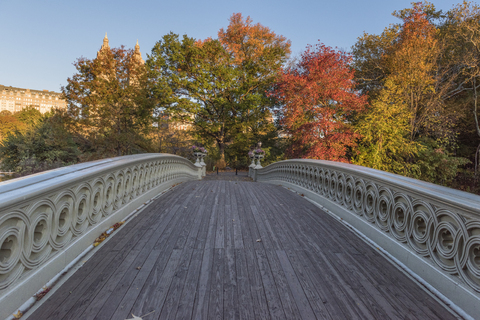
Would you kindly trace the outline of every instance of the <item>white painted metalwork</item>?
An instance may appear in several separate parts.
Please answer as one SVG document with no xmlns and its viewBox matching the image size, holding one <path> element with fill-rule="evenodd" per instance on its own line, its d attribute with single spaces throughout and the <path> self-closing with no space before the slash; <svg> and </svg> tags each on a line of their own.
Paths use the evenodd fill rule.
<svg viewBox="0 0 480 320">
<path fill-rule="evenodd" d="M 480 315 L 480 196 L 405 177 L 355 165 L 319 160 L 285 160 L 254 171 L 255 181 L 283 185 L 296 190 L 325 207 L 352 225 L 381 246 L 446 296 L 472 315 Z"/>
<path fill-rule="evenodd" d="M 79 164 L 0 183 L 0 310 L 4 311 L 12 298 L 25 301 L 39 288 L 36 282 L 43 283 L 61 270 L 111 225 L 119 221 L 142 204 L 163 190 L 177 183 L 189 180 L 201 179 L 202 170 L 186 159 L 178 156 L 166 154 L 141 154 Z M 0 311 L 0 318 L 6 318 Z M 19 289 L 21 294 L 15 294 Z"/>
</svg>

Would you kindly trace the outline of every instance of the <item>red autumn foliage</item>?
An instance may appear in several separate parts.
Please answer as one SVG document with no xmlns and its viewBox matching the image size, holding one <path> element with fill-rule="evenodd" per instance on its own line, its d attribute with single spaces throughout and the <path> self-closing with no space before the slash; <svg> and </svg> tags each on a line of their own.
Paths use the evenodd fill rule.
<svg viewBox="0 0 480 320">
<path fill-rule="evenodd" d="M 366 98 L 357 94 L 354 90 L 353 71 L 349 66 L 351 59 L 349 55 L 326 46 L 320 43 L 314 48 L 310 45 L 301 56 L 300 60 L 295 66 L 283 70 L 273 94 L 283 105 L 279 112 L 279 120 L 292 143 L 287 152 L 289 157 L 319 159 L 345 162 L 349 162 L 348 152 L 356 146 L 356 142 L 359 137 L 353 130 L 349 120 L 355 114 L 363 111 L 366 106 Z"/>
</svg>

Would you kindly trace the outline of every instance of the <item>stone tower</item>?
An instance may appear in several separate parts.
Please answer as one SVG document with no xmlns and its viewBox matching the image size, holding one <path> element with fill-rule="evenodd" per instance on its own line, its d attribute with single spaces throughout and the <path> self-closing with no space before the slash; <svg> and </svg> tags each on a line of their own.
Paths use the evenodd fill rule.
<svg viewBox="0 0 480 320">
<path fill-rule="evenodd" d="M 133 59 L 136 61 L 140 64 L 145 64 L 145 62 L 142 58 L 140 50 L 140 47 L 138 43 L 138 38 L 135 46 L 135 50 L 133 55 Z"/>
<path fill-rule="evenodd" d="M 106 33 L 104 38 L 102 46 L 98 52 L 97 50 L 97 58 L 104 52 L 110 50 L 109 41 Z"/>
</svg>

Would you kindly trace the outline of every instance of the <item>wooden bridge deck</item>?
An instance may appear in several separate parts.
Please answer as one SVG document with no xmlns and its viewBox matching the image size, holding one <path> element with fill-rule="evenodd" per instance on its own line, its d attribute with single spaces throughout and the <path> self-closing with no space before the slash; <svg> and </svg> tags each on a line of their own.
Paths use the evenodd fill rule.
<svg viewBox="0 0 480 320">
<path fill-rule="evenodd" d="M 456 319 L 454 315 L 373 249 L 337 221 L 300 196 L 278 186 L 242 181 L 226 181 L 213 177 L 202 181 L 183 183 L 160 198 L 119 230 L 71 277 L 35 310 L 29 319 L 125 319 L 140 315 L 145 320 L 168 319 Z"/>
</svg>

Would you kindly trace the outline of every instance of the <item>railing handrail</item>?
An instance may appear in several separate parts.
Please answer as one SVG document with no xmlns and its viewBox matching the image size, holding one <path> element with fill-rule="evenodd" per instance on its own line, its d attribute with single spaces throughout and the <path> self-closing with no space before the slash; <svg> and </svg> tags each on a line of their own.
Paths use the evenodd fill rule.
<svg viewBox="0 0 480 320">
<path fill-rule="evenodd" d="M 331 168 L 348 173 L 354 173 L 366 178 L 378 181 L 399 189 L 412 190 L 443 203 L 451 205 L 466 210 L 474 215 L 473 217 L 480 219 L 480 196 L 478 195 L 432 183 L 379 170 L 352 164 L 325 160 L 301 159 L 290 159 L 270 164 L 259 171 L 259 175 L 279 165 L 286 163 L 313 164 L 320 164 L 326 167 Z"/>
<path fill-rule="evenodd" d="M 284 185 L 311 199 L 351 225 L 419 276 L 471 315 L 480 315 L 480 196 L 434 184 L 390 173 L 355 165 L 322 160 L 295 159 L 277 162 L 262 168 L 256 168 L 253 174 L 255 181 Z"/>
<path fill-rule="evenodd" d="M 165 160 L 176 158 L 178 161 L 182 161 L 193 170 L 198 170 L 191 161 L 176 155 L 160 153 L 152 154 L 141 154 L 118 157 L 87 162 L 59 168 L 22 177 L 5 181 L 0 183 L 0 211 L 9 205 L 23 199 L 50 191 L 58 187 L 60 183 L 63 186 L 73 183 L 79 180 L 88 179 L 92 177 L 96 177 L 99 173 L 106 170 L 113 171 L 140 162 L 147 162 L 154 159 Z"/>
<path fill-rule="evenodd" d="M 201 179 L 205 167 L 195 165 L 190 161 L 179 156 L 167 154 L 139 154 L 78 164 L 0 183 L 0 319 L 6 318 L 17 308 L 64 268 L 95 241 L 97 237 L 111 226 L 119 222 L 141 205 L 172 185 L 189 180 Z"/>
</svg>

